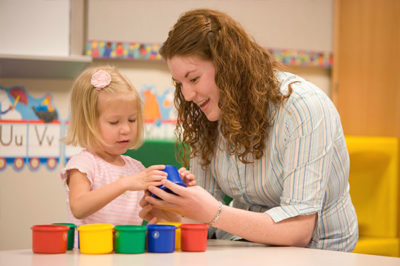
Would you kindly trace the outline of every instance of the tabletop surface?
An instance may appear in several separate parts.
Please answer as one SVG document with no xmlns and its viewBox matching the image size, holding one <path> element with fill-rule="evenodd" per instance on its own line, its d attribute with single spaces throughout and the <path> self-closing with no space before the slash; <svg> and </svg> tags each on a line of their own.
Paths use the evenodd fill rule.
<svg viewBox="0 0 400 266">
<path fill-rule="evenodd" d="M 21 266 L 27 265 L 40 266 L 54 265 L 57 266 L 67 266 L 71 265 L 90 266 L 94 265 L 98 266 L 125 265 L 150 265 L 154 266 L 179 265 L 185 266 L 216 265 L 220 266 L 225 265 L 233 266 L 256 265 L 277 265 L 281 266 L 290 265 L 305 265 L 309 266 L 318 265 L 330 265 L 334 266 L 343 265 L 350 266 L 355 265 L 359 266 L 380 265 L 390 266 L 393 265 L 400 266 L 400 258 L 360 254 L 332 251 L 304 248 L 286 247 L 275 247 L 246 242 L 237 241 L 215 240 L 208 240 L 207 252 L 185 252 L 179 251 L 172 253 L 156 253 L 130 254 L 118 254 L 114 253 L 102 255 L 92 255 L 80 254 L 79 250 L 68 251 L 63 254 L 34 254 L 31 249 L 11 250 L 6 250 L 0 251 L 0 266 L 16 265 Z"/>
</svg>

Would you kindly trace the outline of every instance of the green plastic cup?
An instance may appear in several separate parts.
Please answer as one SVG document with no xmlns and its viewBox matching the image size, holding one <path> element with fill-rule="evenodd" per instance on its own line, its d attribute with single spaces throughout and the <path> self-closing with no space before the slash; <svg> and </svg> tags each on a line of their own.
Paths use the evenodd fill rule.
<svg viewBox="0 0 400 266">
<path fill-rule="evenodd" d="M 54 223 L 52 224 L 59 225 L 65 225 L 69 227 L 68 234 L 68 239 L 67 250 L 71 250 L 75 247 L 74 246 L 75 228 L 77 227 L 75 224 L 71 223 Z"/>
<path fill-rule="evenodd" d="M 147 227 L 140 225 L 118 225 L 114 227 L 115 231 L 115 237 L 114 241 L 115 247 L 115 253 L 127 253 L 131 254 L 144 253 L 146 244 L 146 235 Z"/>
</svg>

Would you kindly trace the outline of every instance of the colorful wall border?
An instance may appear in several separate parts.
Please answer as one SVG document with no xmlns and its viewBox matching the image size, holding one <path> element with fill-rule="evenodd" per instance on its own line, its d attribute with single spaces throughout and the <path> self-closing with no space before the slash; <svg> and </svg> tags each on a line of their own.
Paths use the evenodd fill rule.
<svg viewBox="0 0 400 266">
<path fill-rule="evenodd" d="M 110 59 L 139 60 L 162 60 L 161 56 L 158 51 L 159 49 L 159 44 L 155 43 L 152 44 L 148 43 L 124 42 L 102 41 L 92 40 L 86 42 L 86 54 L 94 58 Z"/>
<path fill-rule="evenodd" d="M 300 50 L 280 49 L 269 49 L 270 53 L 272 53 L 276 59 L 280 62 L 285 65 L 292 66 L 314 67 L 327 68 L 331 68 L 333 64 L 333 57 L 331 53 L 327 52 L 321 52 Z"/>
<path fill-rule="evenodd" d="M 119 42 L 111 41 L 89 40 L 86 44 L 86 54 L 93 58 L 108 59 L 135 60 L 162 60 L 158 50 L 161 44 L 155 43 Z M 268 49 L 275 57 L 278 61 L 286 65 L 293 66 L 319 67 L 324 68 L 331 68 L 333 61 L 332 53 L 328 52 L 321 52 L 301 50 L 281 49 Z"/>
</svg>

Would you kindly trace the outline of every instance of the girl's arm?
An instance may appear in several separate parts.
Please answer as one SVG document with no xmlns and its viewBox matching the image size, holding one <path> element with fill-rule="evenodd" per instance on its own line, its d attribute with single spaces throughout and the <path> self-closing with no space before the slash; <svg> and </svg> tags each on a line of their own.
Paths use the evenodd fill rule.
<svg viewBox="0 0 400 266">
<path fill-rule="evenodd" d="M 68 187 L 69 185 L 69 199 L 71 211 L 74 216 L 78 219 L 82 219 L 96 212 L 123 193 L 127 190 L 126 186 L 124 184 L 121 179 L 95 190 L 90 191 L 90 184 L 89 180 L 86 175 L 82 173 L 75 169 L 70 171 Z"/>
<path fill-rule="evenodd" d="M 68 182 L 69 190 L 69 201 L 72 214 L 78 219 L 82 219 L 96 212 L 126 191 L 131 190 L 131 191 L 144 190 L 150 185 L 155 186 L 161 185 L 161 180 L 166 178 L 166 173 L 160 170 L 165 167 L 161 165 L 155 165 L 157 166 L 152 166 L 137 174 L 120 178 L 113 182 L 95 190 L 91 190 L 89 180 L 85 174 L 75 169 L 70 170 Z"/>
<path fill-rule="evenodd" d="M 303 247 L 307 245 L 310 241 L 316 224 L 317 214 L 298 216 L 276 223 L 272 219 L 268 214 L 248 211 L 230 207 L 224 205 L 222 209 L 219 217 L 213 225 L 215 227 L 253 242 L 274 245 L 298 246 Z M 218 212 L 219 202 L 210 194 L 202 188 L 198 186 L 185 188 L 167 181 L 164 185 L 180 196 L 176 196 L 154 187 L 149 187 L 150 191 L 164 200 L 160 200 L 146 196 L 145 199 L 150 205 L 143 211 L 140 216 L 150 218 L 149 214 L 154 207 L 174 212 L 186 217 L 200 222 L 207 223 L 211 222 Z"/>
</svg>

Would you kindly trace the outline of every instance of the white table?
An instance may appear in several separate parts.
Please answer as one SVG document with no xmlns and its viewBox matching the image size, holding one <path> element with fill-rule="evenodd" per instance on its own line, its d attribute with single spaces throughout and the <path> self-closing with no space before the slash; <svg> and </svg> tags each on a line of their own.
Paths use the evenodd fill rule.
<svg viewBox="0 0 400 266">
<path fill-rule="evenodd" d="M 103 266 L 120 265 L 133 266 L 140 265 L 163 266 L 171 265 L 186 266 L 207 265 L 230 266 L 265 265 L 276 266 L 294 265 L 317 266 L 340 266 L 344 265 L 349 266 L 371 266 L 369 265 L 389 266 L 393 265 L 400 266 L 400 258 L 350 253 L 303 248 L 287 247 L 271 247 L 252 243 L 220 240 L 208 240 L 207 252 L 190 252 L 158 253 L 128 254 L 118 254 L 114 253 L 103 255 L 90 255 L 80 254 L 79 250 L 69 251 L 63 254 L 34 254 L 31 249 L 11 250 L 0 251 L 0 266 L 22 266 L 26 265 L 41 266 L 65 266 L 69 265 L 92 266 Z"/>
</svg>

